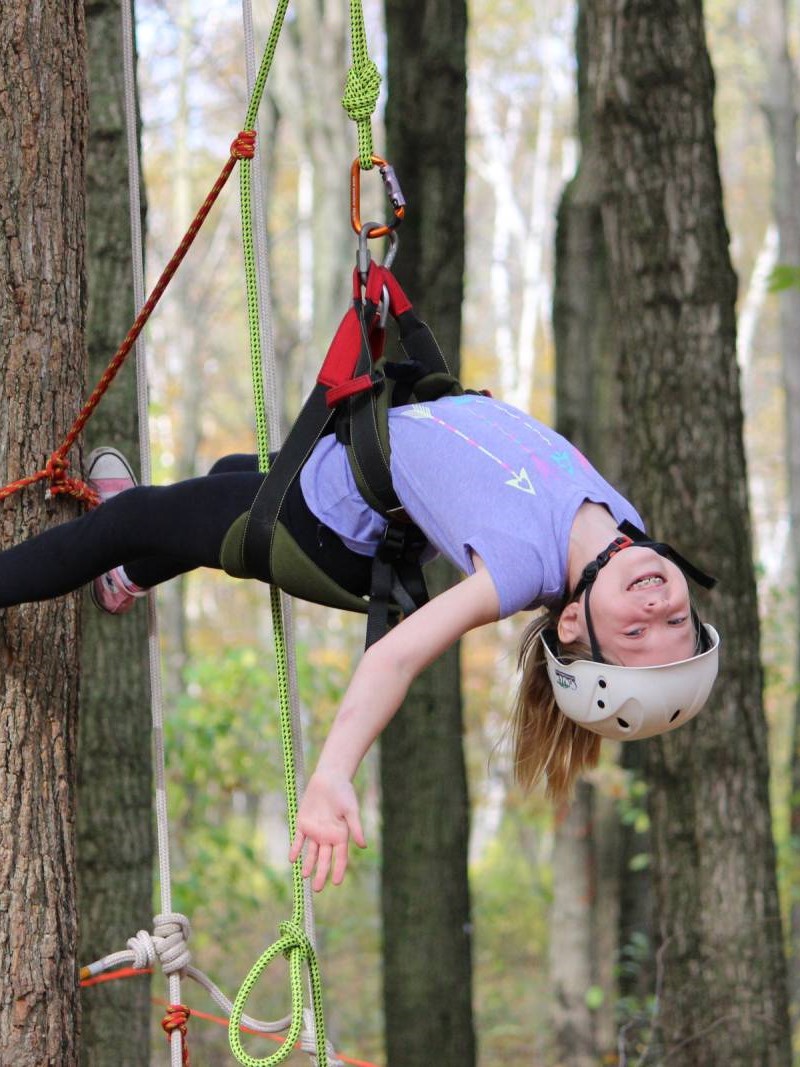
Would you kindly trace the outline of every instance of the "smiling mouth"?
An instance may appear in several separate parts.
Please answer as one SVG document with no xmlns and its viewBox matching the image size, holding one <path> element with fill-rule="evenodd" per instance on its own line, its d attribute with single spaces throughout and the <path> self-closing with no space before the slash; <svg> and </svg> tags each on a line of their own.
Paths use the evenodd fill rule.
<svg viewBox="0 0 800 1067">
<path fill-rule="evenodd" d="M 665 579 L 659 575 L 649 574 L 637 579 L 626 588 L 629 590 L 638 590 L 665 584 Z"/>
</svg>

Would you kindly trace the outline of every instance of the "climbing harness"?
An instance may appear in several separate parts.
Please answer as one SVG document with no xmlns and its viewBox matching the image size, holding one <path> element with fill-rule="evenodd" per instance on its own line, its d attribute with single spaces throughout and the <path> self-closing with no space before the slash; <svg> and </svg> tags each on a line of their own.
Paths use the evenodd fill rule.
<svg viewBox="0 0 800 1067">
<path fill-rule="evenodd" d="M 368 645 L 383 635 L 390 621 L 413 610 L 428 599 L 419 561 L 426 539 L 405 513 L 392 485 L 389 457 L 388 411 L 391 406 L 461 394 L 464 388 L 451 373 L 430 329 L 418 316 L 391 271 L 364 256 L 369 223 L 361 231 L 358 263 L 353 274 L 353 302 L 336 332 L 312 390 L 271 467 L 250 509 L 236 520 L 226 536 L 220 558 L 225 571 L 237 577 L 265 577 L 300 599 L 368 614 Z M 387 527 L 373 563 L 372 584 L 368 601 L 338 584 L 308 557 L 292 536 L 286 515 L 290 489 L 320 437 L 331 432 L 345 445 L 356 483 L 366 502 L 387 519 Z M 383 298 L 386 312 L 396 321 L 405 359 L 391 360 L 384 358 L 385 330 L 381 320 Z"/>
</svg>

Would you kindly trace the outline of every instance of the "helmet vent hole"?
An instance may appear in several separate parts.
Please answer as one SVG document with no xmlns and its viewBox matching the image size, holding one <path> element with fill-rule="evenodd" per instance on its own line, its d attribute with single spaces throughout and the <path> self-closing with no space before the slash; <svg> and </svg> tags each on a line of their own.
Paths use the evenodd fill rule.
<svg viewBox="0 0 800 1067">
<path fill-rule="evenodd" d="M 625 720 L 617 716 L 617 722 L 621 728 L 626 729 L 630 729 L 630 724 Z"/>
<path fill-rule="evenodd" d="M 678 709 L 669 717 L 669 723 L 673 723 L 677 719 L 681 713 L 682 709 Z"/>
<path fill-rule="evenodd" d="M 597 705 L 600 709 L 604 709 L 605 707 L 605 702 L 602 700 L 597 700 Z"/>
<path fill-rule="evenodd" d="M 607 688 L 607 683 L 605 679 L 601 678 L 598 682 L 598 686 L 603 689 Z"/>
</svg>

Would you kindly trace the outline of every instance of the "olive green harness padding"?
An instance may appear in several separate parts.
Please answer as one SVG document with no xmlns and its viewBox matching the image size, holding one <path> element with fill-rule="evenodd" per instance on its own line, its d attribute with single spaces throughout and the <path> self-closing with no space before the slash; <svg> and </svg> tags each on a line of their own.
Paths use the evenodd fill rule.
<svg viewBox="0 0 800 1067">
<path fill-rule="evenodd" d="M 363 613 L 368 612 L 368 601 L 346 590 L 326 574 L 300 547 L 282 522 L 278 521 L 275 526 L 269 553 L 268 577 L 278 588 L 297 598 L 329 607 Z M 243 555 L 243 543 L 250 511 L 239 516 L 228 530 L 223 542 L 220 555 L 221 564 L 226 573 L 238 578 L 250 578 L 254 576 L 245 565 Z"/>
</svg>

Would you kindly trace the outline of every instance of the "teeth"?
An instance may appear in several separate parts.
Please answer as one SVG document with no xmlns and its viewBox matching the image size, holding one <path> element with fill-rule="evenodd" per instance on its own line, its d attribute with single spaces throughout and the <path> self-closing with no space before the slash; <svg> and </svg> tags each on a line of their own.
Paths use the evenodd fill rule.
<svg viewBox="0 0 800 1067">
<path fill-rule="evenodd" d="M 635 589 L 639 589 L 651 586 L 663 584 L 663 579 L 659 576 L 649 576 L 636 581 L 628 588 Z"/>
</svg>

